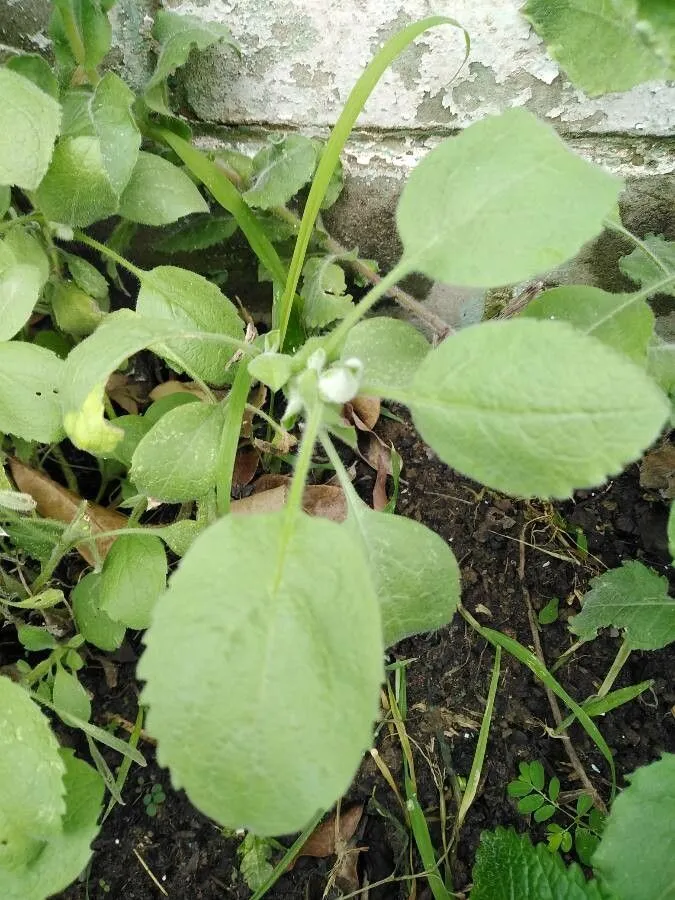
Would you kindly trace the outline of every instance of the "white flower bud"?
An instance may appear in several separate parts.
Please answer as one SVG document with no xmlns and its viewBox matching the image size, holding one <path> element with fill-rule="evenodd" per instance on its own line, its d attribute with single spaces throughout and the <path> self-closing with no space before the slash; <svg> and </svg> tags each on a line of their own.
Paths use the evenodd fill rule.
<svg viewBox="0 0 675 900">
<path fill-rule="evenodd" d="M 321 398 L 325 402 L 335 403 L 341 405 L 352 399 L 357 395 L 361 382 L 363 366 L 359 359 L 350 359 L 332 368 L 320 376 L 318 385 Z"/>
</svg>

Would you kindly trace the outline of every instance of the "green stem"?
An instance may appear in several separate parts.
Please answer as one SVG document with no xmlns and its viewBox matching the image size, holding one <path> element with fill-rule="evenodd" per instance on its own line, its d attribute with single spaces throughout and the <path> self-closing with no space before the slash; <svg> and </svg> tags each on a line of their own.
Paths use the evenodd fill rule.
<svg viewBox="0 0 675 900">
<path fill-rule="evenodd" d="M 62 20 L 67 39 L 74 57 L 78 65 L 84 67 L 86 56 L 86 51 L 71 4 L 66 2 L 57 4 Z"/>
<path fill-rule="evenodd" d="M 245 410 L 260 418 L 268 424 L 273 431 L 281 437 L 284 438 L 288 435 L 288 432 L 263 410 L 257 407 L 247 403 Z"/>
<path fill-rule="evenodd" d="M 70 465 L 67 461 L 58 444 L 56 444 L 51 447 L 51 454 L 59 464 L 65 479 L 67 487 L 75 494 L 79 494 L 79 488 L 76 477 Z"/>
<path fill-rule="evenodd" d="M 138 279 L 141 280 L 145 272 L 120 255 L 109 247 L 92 238 L 79 229 L 75 229 L 73 233 L 74 240 L 95 249 L 100 253 L 124 268 L 132 274 Z"/>
<path fill-rule="evenodd" d="M 134 506 L 128 520 L 129 529 L 138 526 L 140 519 L 147 509 L 148 502 L 147 497 L 141 497 Z"/>
<path fill-rule="evenodd" d="M 323 406 L 318 400 L 310 410 L 305 421 L 305 428 L 297 456 L 291 486 L 286 505 L 288 521 L 292 519 L 302 508 L 302 503 L 306 481 L 310 470 L 314 447 L 321 428 L 323 417 Z"/>
<path fill-rule="evenodd" d="M 620 223 L 607 219 L 604 224 L 606 228 L 610 229 L 620 234 L 628 239 L 646 255 L 664 274 L 668 275 L 672 274 L 668 266 L 655 254 L 651 251 L 645 243 Z"/>
<path fill-rule="evenodd" d="M 609 692 L 613 686 L 621 670 L 630 656 L 631 650 L 626 640 L 624 640 L 604 680 L 597 693 L 596 698 L 604 698 Z"/>
<path fill-rule="evenodd" d="M 433 16 L 410 25 L 391 38 L 369 63 L 352 90 L 322 153 L 307 200 L 284 291 L 279 307 L 278 325 L 282 350 L 305 257 L 311 238 L 329 183 L 351 131 L 367 100 L 392 61 L 416 38 L 430 28 L 445 24 L 461 29 L 465 39 L 465 61 L 469 54 L 470 44 L 468 34 L 456 20 L 441 16 Z"/>
<path fill-rule="evenodd" d="M 352 328 L 390 289 L 395 284 L 411 273 L 406 261 L 402 260 L 378 283 L 366 295 L 350 312 L 340 323 L 338 327 L 329 335 L 325 348 L 329 359 L 338 351 Z"/>
<path fill-rule="evenodd" d="M 40 213 L 32 213 L 15 217 L 6 221 L 0 222 L 0 234 L 1 234 L 9 230 L 16 225 L 25 224 L 35 221 L 40 220 L 42 217 Z"/>
<path fill-rule="evenodd" d="M 252 380 L 244 359 L 239 364 L 231 390 L 225 402 L 225 412 L 221 435 L 216 476 L 216 503 L 218 516 L 223 516 L 229 513 L 232 481 L 242 422 Z"/>
</svg>

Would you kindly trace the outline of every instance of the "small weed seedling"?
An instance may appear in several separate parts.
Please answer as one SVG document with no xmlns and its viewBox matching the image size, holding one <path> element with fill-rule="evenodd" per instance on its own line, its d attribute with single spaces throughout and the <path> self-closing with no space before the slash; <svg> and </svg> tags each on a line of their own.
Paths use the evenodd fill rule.
<svg viewBox="0 0 675 900">
<path fill-rule="evenodd" d="M 143 795 L 143 802 L 147 815 L 152 818 L 156 817 L 161 806 L 165 802 L 166 798 L 165 792 L 160 784 L 156 783 Z"/>
</svg>

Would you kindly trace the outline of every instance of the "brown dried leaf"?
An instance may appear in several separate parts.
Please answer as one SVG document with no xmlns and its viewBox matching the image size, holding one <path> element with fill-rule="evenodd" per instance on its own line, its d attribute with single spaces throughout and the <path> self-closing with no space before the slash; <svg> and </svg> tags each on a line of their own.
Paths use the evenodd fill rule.
<svg viewBox="0 0 675 900">
<path fill-rule="evenodd" d="M 252 493 L 247 497 L 230 501 L 230 510 L 232 514 L 255 514 L 275 512 L 283 508 L 287 498 L 289 488 L 288 485 L 279 485 L 268 490 Z"/>
<path fill-rule="evenodd" d="M 25 465 L 13 457 L 9 462 L 10 471 L 17 488 L 33 497 L 37 505 L 36 509 L 41 516 L 70 524 L 76 516 L 83 501 L 81 497 L 62 486 L 46 475 Z M 89 525 L 93 534 L 125 528 L 129 519 L 118 512 L 86 500 L 85 520 Z M 96 557 L 90 544 L 82 544 L 76 548 L 82 557 L 92 566 L 96 565 Z M 107 537 L 96 542 L 99 556 L 104 559 L 116 537 Z"/>
<path fill-rule="evenodd" d="M 388 498 L 386 488 L 387 477 L 391 470 L 391 455 L 380 445 L 377 461 L 376 477 L 373 488 L 372 495 L 373 509 L 376 511 L 381 511 L 385 509 L 388 503 Z"/>
<path fill-rule="evenodd" d="M 318 826 L 300 850 L 296 858 L 303 856 L 322 858 L 344 852 L 349 842 L 352 838 L 358 826 L 363 814 L 363 804 L 358 804 L 340 812 L 339 821 L 334 812 Z"/>
<path fill-rule="evenodd" d="M 205 393 L 201 386 L 193 382 L 183 382 L 173 379 L 171 379 L 158 385 L 150 392 L 149 397 L 153 402 L 176 393 L 187 393 L 197 397 L 201 400 L 206 401 L 210 399 Z M 211 392 L 220 400 L 227 392 L 214 390 Z"/>
<path fill-rule="evenodd" d="M 106 391 L 110 399 L 132 416 L 139 413 L 139 406 L 147 401 L 148 395 L 146 386 L 134 381 L 124 374 L 116 371 L 109 376 L 106 386 Z"/>
<path fill-rule="evenodd" d="M 283 431 L 283 434 L 276 433 L 272 443 L 258 438 L 253 438 L 253 445 L 262 453 L 269 453 L 273 455 L 287 455 L 297 446 L 297 438 L 288 432 Z"/>
<path fill-rule="evenodd" d="M 675 499 L 675 445 L 668 443 L 646 454 L 640 466 L 640 485 L 646 489 L 659 490 L 665 499 Z"/>
<path fill-rule="evenodd" d="M 323 484 L 319 485 L 306 485 L 303 497 L 303 509 L 309 515 L 326 518 L 336 522 L 343 522 L 347 515 L 347 503 L 341 488 L 336 485 Z M 262 475 L 254 484 L 254 494 L 260 493 L 284 486 L 287 492 L 292 479 L 287 475 Z"/>
<path fill-rule="evenodd" d="M 239 447 L 236 455 L 232 481 L 232 488 L 239 489 L 248 485 L 254 479 L 260 460 L 260 452 L 255 448 L 247 445 Z"/>
<path fill-rule="evenodd" d="M 360 431 L 371 431 L 374 427 L 379 419 L 381 407 L 381 402 L 379 398 L 366 396 L 357 396 L 349 403 L 345 405 L 344 413 L 347 420 L 352 422 Z"/>
</svg>

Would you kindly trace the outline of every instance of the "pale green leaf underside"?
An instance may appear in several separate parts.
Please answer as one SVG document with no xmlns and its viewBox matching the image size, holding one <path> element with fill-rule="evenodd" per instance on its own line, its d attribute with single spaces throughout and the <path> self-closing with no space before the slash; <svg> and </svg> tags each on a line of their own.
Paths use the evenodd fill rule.
<svg viewBox="0 0 675 900">
<path fill-rule="evenodd" d="M 649 288 L 661 282 L 669 275 L 675 275 L 675 242 L 667 241 L 660 235 L 648 234 L 642 242 L 652 256 L 639 247 L 635 248 L 632 253 L 620 259 L 619 264 L 623 273 L 644 288 Z M 675 295 L 675 282 L 668 287 L 660 288 L 661 293 Z"/>
<path fill-rule="evenodd" d="M 98 139 L 94 137 L 83 136 L 72 138 L 63 138 L 57 143 L 49 169 L 35 194 L 36 203 L 41 212 L 50 220 L 68 225 L 84 227 L 114 214 L 118 207 L 118 198 L 108 179 Z"/>
<path fill-rule="evenodd" d="M 71 750 L 63 750 L 60 754 L 66 769 L 63 781 L 66 793 L 66 808 L 61 831 L 41 847 L 32 863 L 22 869 L 0 872 L 3 890 L 3 900 L 44 900 L 66 889 L 80 875 L 91 855 L 91 844 L 99 830 L 97 821 L 101 812 L 104 790 L 104 785 L 100 776 L 91 766 L 74 756 Z"/>
<path fill-rule="evenodd" d="M 167 502 L 180 503 L 204 497 L 215 484 L 220 441 L 223 424 L 223 408 L 219 405 L 200 403 L 190 403 L 178 407 L 166 413 L 140 441 L 133 455 L 130 477 L 139 490 L 153 498 Z"/>
<path fill-rule="evenodd" d="M 409 636 L 440 628 L 452 619 L 460 598 L 459 569 L 454 555 L 443 539 L 421 524 L 412 520 L 372 510 L 356 498 L 350 498 L 349 522 L 357 539 L 362 542 L 380 606 L 385 647 L 390 646 Z"/>
<path fill-rule="evenodd" d="M 549 52 L 563 68 L 573 83 L 592 96 L 605 93 L 625 91 L 642 82 L 667 77 L 668 67 L 648 45 L 638 28 L 639 21 L 633 0 L 534 0 L 529 0 L 523 11 L 547 45 Z"/>
<path fill-rule="evenodd" d="M 71 597 L 74 615 L 79 630 L 87 642 L 105 651 L 113 651 L 120 647 L 125 636 L 126 628 L 124 624 L 112 620 L 100 607 L 100 594 L 101 574 L 92 572 L 83 577 L 73 591 Z"/>
<path fill-rule="evenodd" d="M 18 264 L 4 270 L 0 275 L 0 340 L 7 340 L 15 336 L 27 322 L 40 295 L 42 286 L 42 280 L 40 270 L 32 265 Z"/>
<path fill-rule="evenodd" d="M 35 839 L 48 839 L 60 830 L 62 817 L 65 810 L 63 779 L 64 767 L 58 752 L 58 745 L 48 721 L 23 688 L 6 677 L 0 675 L 0 809 L 3 813 L 4 823 L 0 819 L 0 826 L 9 830 L 0 834 L 0 838 L 11 838 L 15 831 Z M 0 876 L 2 872 L 2 851 L 0 847 Z"/>
<path fill-rule="evenodd" d="M 556 287 L 543 293 L 529 304 L 521 315 L 525 317 L 567 322 L 583 333 L 594 337 L 637 362 L 644 363 L 648 346 L 654 330 L 654 316 L 647 302 L 636 295 L 626 294 L 611 294 L 595 287 L 580 285 Z"/>
<path fill-rule="evenodd" d="M 132 113 L 135 96 L 126 84 L 114 73 L 108 71 L 97 85 L 89 104 L 89 112 L 94 133 L 99 140 L 102 162 L 108 179 L 114 193 L 119 196 L 129 181 L 137 159 L 141 141 L 141 136 Z"/>
<path fill-rule="evenodd" d="M 132 221 L 151 226 L 161 226 L 169 224 L 184 216 L 194 213 L 208 211 L 208 206 L 195 185 L 181 169 L 158 156 L 141 151 L 130 179 L 120 199 L 120 215 Z"/>
<path fill-rule="evenodd" d="M 543 843 L 534 847 L 528 835 L 518 835 L 512 830 L 498 828 L 494 831 L 482 833 L 473 872 L 472 900 L 602 900 L 603 896 L 596 881 L 587 882 L 580 866 L 566 867 L 558 854 L 552 854 Z"/>
<path fill-rule="evenodd" d="M 291 134 L 284 137 L 280 140 L 271 142 L 262 148 L 254 158 L 250 179 L 250 187 L 243 195 L 249 206 L 266 209 L 284 205 L 311 179 L 316 165 L 317 152 L 312 140 L 302 135 Z"/>
<path fill-rule="evenodd" d="M 223 517 L 201 534 L 186 555 L 155 610 L 138 673 L 147 683 L 142 696 L 149 707 L 148 728 L 158 740 L 158 759 L 171 769 L 173 784 L 184 787 L 192 802 L 205 814 L 230 827 L 246 827 L 261 835 L 297 832 L 318 810 L 328 808 L 346 789 L 372 737 L 372 727 L 377 711 L 383 652 L 378 604 L 364 559 L 346 529 L 331 522 L 298 514 L 292 521 L 285 510 L 275 514 Z M 199 652 L 185 656 L 184 646 L 199 647 Z"/>
<path fill-rule="evenodd" d="M 673 810 L 675 806 L 675 754 L 664 754 L 660 760 L 637 770 L 629 777 L 630 785 L 615 800 L 606 825 L 601 843 L 593 858 L 594 868 L 619 900 L 671 900 L 675 897 L 675 830 L 673 826 Z"/>
<path fill-rule="evenodd" d="M 137 535 L 122 535 L 117 538 L 105 559 L 99 584 L 99 608 L 113 620 L 133 629 L 144 629 L 149 626 L 153 608 L 166 585 L 167 565 L 165 550 L 159 537 L 145 533 Z"/>
<path fill-rule="evenodd" d="M 12 341 L 0 343 L 0 432 L 13 434 L 26 440 L 50 443 L 61 439 L 63 431 L 59 398 L 65 367 L 63 361 L 50 351 L 33 344 Z"/>
<path fill-rule="evenodd" d="M 403 321 L 385 317 L 374 317 L 360 322 L 350 330 L 341 354 L 343 360 L 357 358 L 363 363 L 363 371 L 360 392 L 383 397 L 389 389 L 408 388 L 419 366 L 430 350 L 430 344 L 419 331 Z"/>
<path fill-rule="evenodd" d="M 407 392 L 392 392 L 392 397 L 406 401 L 421 435 L 448 465 L 496 490 L 522 496 L 567 497 L 574 489 L 596 486 L 638 457 L 658 436 L 669 415 L 669 405 L 664 395 L 639 367 L 595 339 L 581 334 L 565 323 L 520 318 L 506 322 L 491 322 L 461 330 L 427 355 Z"/>
<path fill-rule="evenodd" d="M 61 116 L 61 108 L 57 102 L 28 79 L 6 68 L 0 68 L 0 94 L 2 101 L 0 108 L 0 184 L 16 186 L 26 190 L 34 190 L 39 184 L 48 168 L 55 140 L 58 134 Z"/>
<path fill-rule="evenodd" d="M 616 204 L 624 182 L 580 158 L 565 145 L 552 128 L 524 109 L 512 109 L 497 117 L 487 117 L 431 151 L 413 171 L 403 191 L 397 210 L 397 225 L 404 247 L 402 265 L 436 280 L 464 286 L 495 287 L 525 280 L 557 266 L 572 256 L 601 230 L 603 221 Z"/>
<path fill-rule="evenodd" d="M 675 640 L 675 600 L 668 596 L 668 580 L 637 561 L 627 561 L 619 568 L 613 569 L 591 580 L 591 590 L 585 595 L 581 613 L 570 620 L 570 630 L 584 640 L 592 640 L 600 628 L 611 627 L 623 629 L 626 642 L 631 649 L 652 650 L 660 649 Z"/>
<path fill-rule="evenodd" d="M 0 248 L 0 269 L 7 267 L 13 263 L 29 265 L 36 267 L 40 274 L 41 287 L 47 282 L 50 274 L 50 262 L 41 242 L 29 226 L 13 225 L 5 235 Z"/>
<path fill-rule="evenodd" d="M 136 308 L 140 315 L 152 318 L 170 320 L 186 328 L 232 336 L 238 340 L 243 340 L 244 324 L 232 302 L 212 283 L 202 276 L 184 269 L 172 266 L 160 266 L 143 274 Z M 197 339 L 168 340 L 167 347 L 186 362 L 199 377 L 214 385 L 224 385 L 228 380 L 227 365 L 234 351 L 226 345 Z"/>
</svg>

